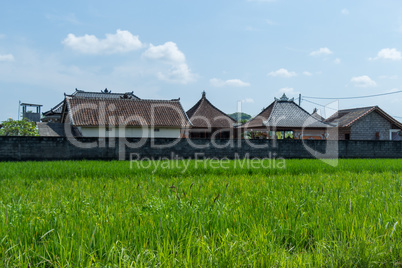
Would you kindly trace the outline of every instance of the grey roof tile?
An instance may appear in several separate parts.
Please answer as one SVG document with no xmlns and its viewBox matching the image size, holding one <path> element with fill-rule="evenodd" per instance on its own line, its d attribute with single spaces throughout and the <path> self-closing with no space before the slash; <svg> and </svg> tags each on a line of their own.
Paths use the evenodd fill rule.
<svg viewBox="0 0 402 268">
<path fill-rule="evenodd" d="M 387 113 L 377 106 L 370 106 L 368 107 L 363 107 L 359 108 L 347 109 L 340 110 L 325 120 L 325 122 L 335 124 L 339 127 L 349 127 L 361 118 L 365 116 L 374 111 L 378 113 L 393 124 L 402 129 L 402 124 L 397 120 L 391 116 L 387 114 Z"/>
<path fill-rule="evenodd" d="M 107 90 L 99 92 L 89 92 L 81 90 L 77 90 L 70 95 L 66 95 L 77 98 L 81 98 L 108 99 L 118 99 L 123 98 L 125 94 L 133 99 L 139 100 L 140 98 L 136 96 L 133 92 L 119 93 L 113 93 Z M 62 101 L 59 103 L 51 109 L 50 110 L 43 113 L 44 116 L 55 114 L 61 114 L 62 112 L 63 105 L 64 101 Z"/>
<path fill-rule="evenodd" d="M 333 126 L 331 125 L 320 121 L 315 118 L 302 108 L 296 104 L 293 100 L 286 100 L 282 97 L 281 99 L 277 99 L 253 119 L 243 125 L 242 127 L 247 128 L 269 127 L 284 128 L 325 128 Z"/>
</svg>

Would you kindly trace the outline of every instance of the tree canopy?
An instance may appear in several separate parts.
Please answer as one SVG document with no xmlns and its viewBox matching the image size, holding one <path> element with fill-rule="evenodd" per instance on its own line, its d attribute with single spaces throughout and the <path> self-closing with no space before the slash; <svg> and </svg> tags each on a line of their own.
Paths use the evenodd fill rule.
<svg viewBox="0 0 402 268">
<path fill-rule="evenodd" d="M 251 115 L 244 113 L 236 112 L 228 115 L 238 122 L 244 123 L 251 119 Z"/>
<path fill-rule="evenodd" d="M 1 125 L 0 132 L 0 136 L 37 136 L 39 135 L 37 127 L 35 122 L 32 122 L 26 119 L 18 120 L 14 120 L 10 118 L 6 121 L 3 121 L 0 125 Z"/>
</svg>

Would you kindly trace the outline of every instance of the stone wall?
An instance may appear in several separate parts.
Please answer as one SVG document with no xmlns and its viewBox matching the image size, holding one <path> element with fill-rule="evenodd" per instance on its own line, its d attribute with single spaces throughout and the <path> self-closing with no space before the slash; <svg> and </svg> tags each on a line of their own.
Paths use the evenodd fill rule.
<svg viewBox="0 0 402 268">
<path fill-rule="evenodd" d="M 23 161 L 32 160 L 36 161 L 53 160 L 80 160 L 84 159 L 93 160 L 125 160 L 151 158 L 155 159 L 162 158 L 230 158 L 277 158 L 282 157 L 286 159 L 293 158 L 402 158 L 402 141 L 334 141 L 312 140 L 280 140 L 276 141 L 268 140 L 218 140 L 214 141 L 198 139 L 114 139 L 80 138 L 70 140 L 60 137 L 0 137 L 0 161 Z"/>
<path fill-rule="evenodd" d="M 355 122 L 351 127 L 351 133 L 350 140 L 389 140 L 389 131 L 392 127 L 390 122 L 376 112 L 374 111 Z M 375 136 L 377 132 L 380 136 Z"/>
</svg>

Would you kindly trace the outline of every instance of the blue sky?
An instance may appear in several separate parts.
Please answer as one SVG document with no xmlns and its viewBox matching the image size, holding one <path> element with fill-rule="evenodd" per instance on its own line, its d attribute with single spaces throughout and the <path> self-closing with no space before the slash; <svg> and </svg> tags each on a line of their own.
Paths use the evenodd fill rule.
<svg viewBox="0 0 402 268">
<path fill-rule="evenodd" d="M 283 93 L 297 98 L 299 93 L 306 96 L 329 97 L 345 97 L 378 94 L 402 90 L 402 1 L 390 0 L 376 1 L 372 0 L 340 1 L 312 0 L 271 0 L 191 1 L 187 0 L 131 1 L 45 1 L 6 1 L 0 10 L 0 86 L 1 93 L 0 121 L 18 117 L 18 101 L 43 104 L 43 110 L 47 110 L 62 100 L 65 93 L 70 94 L 76 88 L 89 91 L 99 91 L 107 88 L 115 92 L 132 91 L 141 98 L 171 99 L 180 97 L 186 111 L 196 103 L 204 90 L 212 103 L 225 112 L 234 113 L 240 100 L 244 112 L 255 115 Z M 375 98 L 339 101 L 339 108 L 350 108 L 377 105 L 391 115 L 402 117 L 402 93 Z M 302 101 L 302 107 L 311 112 L 317 105 Z M 323 106 L 329 101 L 313 100 Z"/>
</svg>

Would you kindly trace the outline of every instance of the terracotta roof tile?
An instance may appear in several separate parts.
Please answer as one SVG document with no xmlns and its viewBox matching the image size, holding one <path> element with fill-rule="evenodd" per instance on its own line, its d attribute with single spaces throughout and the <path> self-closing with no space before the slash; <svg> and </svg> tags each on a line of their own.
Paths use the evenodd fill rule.
<svg viewBox="0 0 402 268">
<path fill-rule="evenodd" d="M 208 128 L 209 124 L 213 128 L 233 128 L 234 124 L 237 122 L 232 118 L 217 108 L 205 97 L 205 92 L 202 97 L 192 108 L 187 111 L 187 114 L 194 127 L 199 128 Z"/>
<path fill-rule="evenodd" d="M 67 97 L 66 100 L 69 112 L 70 119 L 75 126 L 97 126 L 101 125 L 114 126 L 125 123 L 126 126 L 143 126 L 166 127 L 180 127 L 178 128 L 188 127 L 191 125 L 179 101 L 175 100 L 168 101 L 164 100 L 143 100 L 121 99 L 93 99 L 71 98 Z"/>
</svg>

